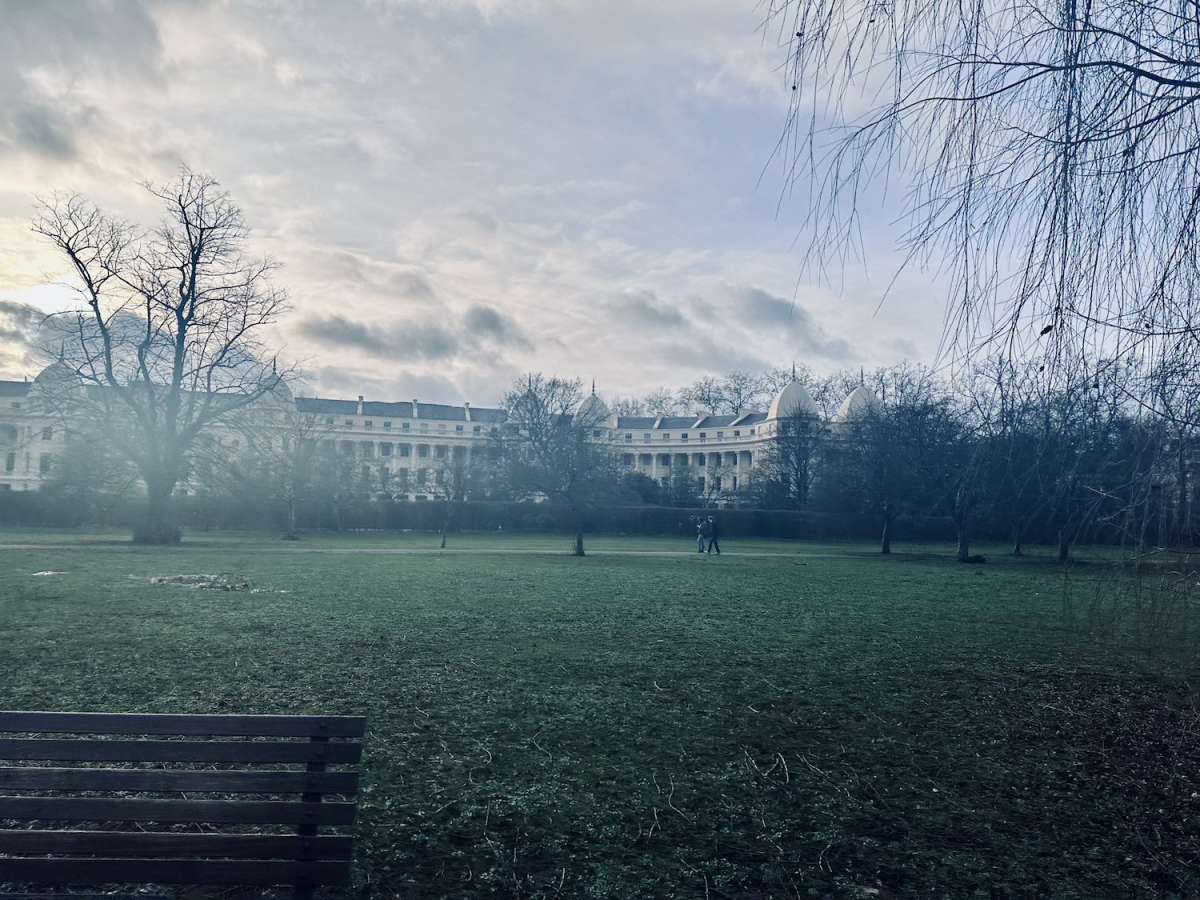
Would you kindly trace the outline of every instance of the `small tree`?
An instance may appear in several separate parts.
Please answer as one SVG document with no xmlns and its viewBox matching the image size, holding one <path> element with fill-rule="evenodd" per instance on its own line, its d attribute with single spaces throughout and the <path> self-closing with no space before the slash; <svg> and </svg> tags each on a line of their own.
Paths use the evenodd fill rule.
<svg viewBox="0 0 1200 900">
<path fill-rule="evenodd" d="M 174 184 L 146 188 L 165 206 L 164 220 L 146 234 L 104 213 L 77 195 L 45 201 L 33 227 L 65 255 L 76 277 L 80 309 L 56 318 L 62 363 L 86 389 L 62 394 L 61 412 L 72 419 L 82 416 L 105 429 L 105 438 L 135 466 L 146 489 L 147 504 L 143 520 L 134 530 L 135 542 L 158 544 L 179 542 L 180 533 L 172 517 L 171 495 L 188 470 L 190 456 L 201 434 L 278 388 L 288 375 L 265 346 L 262 338 L 286 307 L 285 294 L 269 285 L 271 262 L 249 260 L 244 254 L 247 232 L 240 210 L 214 179 L 184 170 Z"/>
<path fill-rule="evenodd" d="M 561 502 L 567 506 L 574 524 L 573 555 L 584 556 L 583 525 L 585 512 L 601 496 L 611 491 L 616 481 L 612 458 L 603 444 L 596 440 L 604 425 L 605 409 L 593 396 L 584 397 L 580 381 L 545 377 L 539 373 L 517 382 L 504 398 L 507 420 L 502 440 L 508 481 L 515 492 L 529 497 Z"/>
<path fill-rule="evenodd" d="M 464 448 L 453 448 L 444 459 L 440 460 L 434 470 L 432 496 L 443 504 L 444 512 L 440 529 L 440 548 L 444 549 L 447 544 L 447 534 L 454 523 L 455 516 L 462 506 L 475 492 L 479 484 L 476 469 L 467 461 L 465 452 L 456 455 L 453 451 Z"/>
<path fill-rule="evenodd" d="M 766 449 L 757 483 L 760 489 L 760 504 L 769 507 L 804 509 L 808 504 L 826 435 L 822 423 L 810 415 L 794 413 L 778 419 L 776 431 Z"/>
</svg>

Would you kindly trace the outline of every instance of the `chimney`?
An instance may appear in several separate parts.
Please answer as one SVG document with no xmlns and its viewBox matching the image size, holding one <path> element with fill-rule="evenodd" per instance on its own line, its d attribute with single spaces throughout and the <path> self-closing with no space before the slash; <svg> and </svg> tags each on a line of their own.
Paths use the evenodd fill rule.
<svg viewBox="0 0 1200 900">
<path fill-rule="evenodd" d="M 465 418 L 468 422 L 472 421 L 471 414 L 471 408 L 469 402 L 464 402 Z"/>
<path fill-rule="evenodd" d="M 418 405 L 418 400 L 414 398 L 411 400 L 412 410 L 412 418 L 419 418 Z"/>
<path fill-rule="evenodd" d="M 363 407 L 364 399 L 363 395 L 359 395 L 357 399 L 357 404 L 356 415 L 363 416 Z"/>
</svg>

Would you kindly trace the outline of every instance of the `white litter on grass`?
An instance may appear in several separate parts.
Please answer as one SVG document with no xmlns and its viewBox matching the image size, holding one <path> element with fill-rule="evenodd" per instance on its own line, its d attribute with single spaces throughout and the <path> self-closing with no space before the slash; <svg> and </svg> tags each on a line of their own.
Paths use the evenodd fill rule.
<svg viewBox="0 0 1200 900">
<path fill-rule="evenodd" d="M 31 577 L 37 577 L 50 576 L 63 575 L 67 572 L 46 570 L 37 572 L 31 574 Z"/>
</svg>

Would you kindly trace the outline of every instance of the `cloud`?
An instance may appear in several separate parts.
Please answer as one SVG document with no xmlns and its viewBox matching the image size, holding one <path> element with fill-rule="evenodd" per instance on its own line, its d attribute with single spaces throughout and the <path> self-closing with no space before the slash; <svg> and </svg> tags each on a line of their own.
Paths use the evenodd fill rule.
<svg viewBox="0 0 1200 900">
<path fill-rule="evenodd" d="M 457 352 L 459 344 L 455 336 L 441 326 L 434 323 L 407 322 L 380 326 L 350 319 L 342 315 L 335 314 L 330 316 L 309 318 L 301 322 L 298 328 L 300 334 L 325 347 L 360 350 L 377 357 L 391 359 L 416 359 L 426 361 L 444 360 Z"/>
<path fill-rule="evenodd" d="M 638 323 L 654 327 L 675 327 L 685 325 L 685 320 L 679 310 L 660 300 L 654 291 L 641 290 L 621 298 L 617 304 L 619 312 Z"/>
<path fill-rule="evenodd" d="M 481 336 L 494 343 L 525 350 L 532 349 L 532 345 L 526 337 L 521 329 L 510 317 L 493 307 L 482 304 L 474 304 L 467 311 L 464 318 L 464 324 L 470 335 Z"/>
<path fill-rule="evenodd" d="M 855 282 L 837 294 L 795 281 L 800 264 L 790 246 L 804 211 L 777 210 L 775 186 L 755 187 L 782 125 L 777 50 L 756 31 L 761 14 L 727 0 L 616 0 L 601 4 L 536 0 L 412 0 L 339 6 L 318 3 L 302 15 L 283 15 L 271 4 L 81 0 L 10 4 L 0 35 L 0 263 L 0 296 L 55 312 L 76 302 L 56 285 L 73 278 L 61 259 L 29 233 L 30 195 L 79 190 L 119 217 L 151 227 L 161 213 L 137 185 L 168 178 L 179 160 L 224 180 L 252 228 L 248 252 L 273 256 L 295 310 L 276 332 L 314 370 L 314 389 L 404 397 L 416 382 L 432 401 L 441 389 L 478 402 L 528 368 L 596 379 L 606 391 L 635 395 L 660 384 L 686 384 L 708 371 L 805 359 L 821 369 L 845 363 L 852 349 L 868 364 L 894 360 L 897 340 L 910 340 L 914 355 L 935 345 L 941 311 L 928 282 L 912 285 L 902 304 L 873 317 L 880 288 Z M 25 374 L 9 341 L 3 372 Z"/>
<path fill-rule="evenodd" d="M 735 302 L 748 325 L 757 330 L 781 329 L 786 336 L 790 344 L 803 353 L 841 362 L 856 358 L 849 344 L 841 338 L 831 338 L 811 314 L 797 303 L 787 300 L 756 287 L 742 287 L 730 290 Z"/>
</svg>

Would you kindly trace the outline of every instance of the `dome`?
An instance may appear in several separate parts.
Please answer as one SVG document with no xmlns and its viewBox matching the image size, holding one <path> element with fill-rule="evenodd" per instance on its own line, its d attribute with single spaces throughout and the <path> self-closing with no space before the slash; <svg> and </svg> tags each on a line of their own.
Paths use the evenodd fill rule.
<svg viewBox="0 0 1200 900">
<path fill-rule="evenodd" d="M 609 410 L 606 405 L 594 392 L 582 401 L 577 411 L 576 416 L 583 417 L 595 422 L 599 422 L 605 420 L 609 417 Z"/>
<path fill-rule="evenodd" d="M 76 373 L 61 357 L 44 368 L 34 379 L 34 384 L 50 388 L 77 383 L 79 380 Z"/>
<path fill-rule="evenodd" d="M 860 419 L 883 412 L 883 405 L 872 391 L 861 384 L 853 390 L 846 398 L 841 405 L 835 416 L 835 420 L 846 422 Z"/>
<path fill-rule="evenodd" d="M 790 383 L 783 388 L 770 404 L 767 419 L 776 419 L 796 415 L 806 415 L 819 417 L 820 413 L 819 409 L 806 388 L 797 380 L 793 379 Z"/>
</svg>

